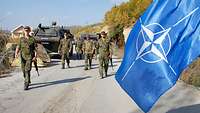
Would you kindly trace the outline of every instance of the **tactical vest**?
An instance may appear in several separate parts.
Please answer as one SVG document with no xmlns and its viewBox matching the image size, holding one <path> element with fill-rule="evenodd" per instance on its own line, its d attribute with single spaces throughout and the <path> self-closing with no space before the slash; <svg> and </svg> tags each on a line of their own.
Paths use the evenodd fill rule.
<svg viewBox="0 0 200 113">
<path fill-rule="evenodd" d="M 108 57 L 110 53 L 110 48 L 111 50 L 110 46 L 110 42 L 108 40 L 104 40 L 100 39 L 98 43 L 99 43 L 99 53 L 100 57 Z"/>
<path fill-rule="evenodd" d="M 71 44 L 70 45 L 71 42 L 70 41 L 72 40 L 68 39 L 64 39 L 66 38 L 62 39 L 60 43 L 61 43 L 61 49 L 62 53 L 66 53 L 69 52 Z"/>
<path fill-rule="evenodd" d="M 85 53 L 93 53 L 94 47 L 93 46 L 93 42 L 91 40 L 87 40 L 84 42 L 85 46 L 84 44 Z"/>
<path fill-rule="evenodd" d="M 21 37 L 20 40 L 19 47 L 21 55 L 22 58 L 26 60 L 31 60 L 34 56 L 36 45 L 35 39 L 33 37 L 29 37 L 29 39 L 25 38 L 26 37 Z"/>
</svg>

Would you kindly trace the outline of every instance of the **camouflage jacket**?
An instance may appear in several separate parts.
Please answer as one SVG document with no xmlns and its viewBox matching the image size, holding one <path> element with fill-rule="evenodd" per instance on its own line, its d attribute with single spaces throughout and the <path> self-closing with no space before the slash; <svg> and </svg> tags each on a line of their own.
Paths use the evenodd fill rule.
<svg viewBox="0 0 200 113">
<path fill-rule="evenodd" d="M 75 44 L 76 52 L 80 52 L 78 53 L 82 52 L 83 42 L 81 40 L 77 40 Z"/>
<path fill-rule="evenodd" d="M 65 54 L 69 52 L 71 50 L 72 46 L 71 39 L 67 38 L 63 38 L 65 39 L 61 39 L 58 49 L 61 53 L 61 54 Z"/>
<path fill-rule="evenodd" d="M 94 42 L 95 51 L 95 55 L 99 54 L 98 45 L 98 41 L 94 41 L 93 44 Z"/>
<path fill-rule="evenodd" d="M 20 41 L 18 45 L 20 52 L 22 58 L 26 60 L 30 60 L 34 57 L 36 49 L 37 46 L 36 41 L 34 37 L 24 38 L 26 37 L 22 37 L 21 36 Z"/>
<path fill-rule="evenodd" d="M 93 41 L 89 40 L 85 40 L 83 46 L 83 52 L 86 54 L 93 54 L 95 47 L 94 49 L 94 45 Z"/>
<path fill-rule="evenodd" d="M 102 57 L 107 57 L 111 54 L 112 54 L 113 51 L 112 50 L 111 44 L 109 40 L 107 39 L 103 40 L 102 38 L 100 39 L 99 39 L 97 47 L 99 52 L 99 56 Z"/>
</svg>

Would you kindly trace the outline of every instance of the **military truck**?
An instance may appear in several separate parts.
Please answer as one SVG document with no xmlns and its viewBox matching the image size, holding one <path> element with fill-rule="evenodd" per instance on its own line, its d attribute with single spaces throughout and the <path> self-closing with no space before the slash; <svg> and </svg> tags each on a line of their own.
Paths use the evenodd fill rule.
<svg viewBox="0 0 200 113">
<path fill-rule="evenodd" d="M 58 53 L 58 47 L 61 39 L 64 38 L 64 32 L 70 33 L 72 36 L 73 38 L 73 35 L 71 34 L 69 29 L 65 29 L 62 27 L 58 26 L 57 27 L 55 23 L 52 23 L 52 26 L 43 26 L 40 24 L 39 24 L 37 29 L 34 30 L 34 35 L 38 43 L 41 43 L 43 45 L 47 52 L 52 57 L 56 55 L 56 56 L 60 55 Z M 73 53 L 73 47 L 70 53 L 71 56 Z M 70 39 L 73 41 L 74 39 L 75 38 Z"/>
</svg>

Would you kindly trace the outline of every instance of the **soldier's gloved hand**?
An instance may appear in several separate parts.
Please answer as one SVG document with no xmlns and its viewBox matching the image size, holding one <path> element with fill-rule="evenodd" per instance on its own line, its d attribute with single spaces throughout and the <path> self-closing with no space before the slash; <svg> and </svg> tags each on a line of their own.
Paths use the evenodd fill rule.
<svg viewBox="0 0 200 113">
<path fill-rule="evenodd" d="M 33 61 L 37 61 L 37 58 L 35 57 L 31 60 Z"/>
</svg>

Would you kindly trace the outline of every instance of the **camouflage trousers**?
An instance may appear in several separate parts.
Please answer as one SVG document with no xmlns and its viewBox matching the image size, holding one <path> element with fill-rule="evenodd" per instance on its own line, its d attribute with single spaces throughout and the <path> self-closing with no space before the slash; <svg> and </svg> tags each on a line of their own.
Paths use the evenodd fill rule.
<svg viewBox="0 0 200 113">
<path fill-rule="evenodd" d="M 107 73 L 109 65 L 109 58 L 107 57 L 99 57 L 99 73 L 102 78 L 104 77 L 103 74 L 104 72 L 106 77 L 107 75 Z"/>
<path fill-rule="evenodd" d="M 85 69 L 89 69 L 87 68 L 91 69 L 92 61 L 93 54 L 91 53 L 85 53 Z"/>
<path fill-rule="evenodd" d="M 80 51 L 76 51 L 76 58 L 80 60 L 82 59 L 82 53 L 84 52 Z"/>
<path fill-rule="evenodd" d="M 30 74 L 32 66 L 32 60 L 31 59 L 29 60 L 25 60 L 22 56 L 21 58 L 21 68 L 23 73 L 24 79 L 24 83 L 29 84 L 30 82 L 30 77 L 31 75 Z"/>
<path fill-rule="evenodd" d="M 64 53 L 66 54 L 62 54 L 61 59 L 62 65 L 65 66 L 65 60 L 66 60 L 68 67 L 70 62 L 69 53 Z"/>
</svg>

